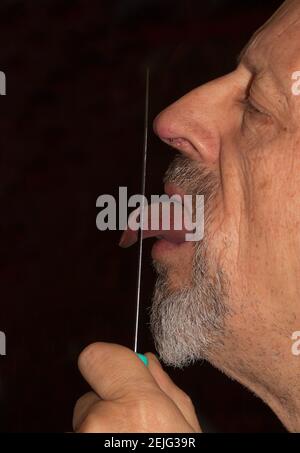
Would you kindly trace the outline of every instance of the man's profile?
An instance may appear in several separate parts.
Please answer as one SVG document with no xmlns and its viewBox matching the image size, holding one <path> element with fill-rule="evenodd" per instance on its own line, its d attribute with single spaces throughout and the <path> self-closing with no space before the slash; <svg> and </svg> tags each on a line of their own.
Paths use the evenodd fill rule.
<svg viewBox="0 0 300 453">
<path fill-rule="evenodd" d="M 300 327 L 300 97 L 295 95 L 293 74 L 300 70 L 300 3 L 296 0 L 287 0 L 265 25 L 256 32 L 240 55 L 237 67 L 230 73 L 195 89 L 164 110 L 155 120 L 154 129 L 157 135 L 179 153 L 167 171 L 165 179 L 165 193 L 202 194 L 205 198 L 205 231 L 203 240 L 195 243 L 172 244 L 165 240 L 157 242 L 151 250 L 158 277 L 154 292 L 151 316 L 151 328 L 160 358 L 165 364 L 181 367 L 203 358 L 251 390 L 269 405 L 289 431 L 300 431 L 300 410 L 299 357 L 291 352 L 291 337 Z M 99 343 L 85 349 L 79 359 L 80 370 L 93 390 L 78 401 L 74 414 L 74 430 L 82 432 L 196 432 L 201 430 L 190 399 L 173 383 L 152 354 L 148 354 L 149 368 L 145 367 L 131 351 L 121 346 Z"/>
</svg>

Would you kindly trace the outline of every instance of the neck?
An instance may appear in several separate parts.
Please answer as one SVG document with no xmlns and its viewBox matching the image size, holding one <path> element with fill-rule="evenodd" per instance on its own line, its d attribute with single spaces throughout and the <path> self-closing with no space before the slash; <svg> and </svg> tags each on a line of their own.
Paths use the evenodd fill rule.
<svg viewBox="0 0 300 453">
<path fill-rule="evenodd" d="M 249 352 L 247 357 L 241 355 L 233 357 L 232 354 L 224 354 L 214 355 L 212 362 L 215 366 L 251 390 L 258 396 L 271 408 L 281 421 L 288 431 L 295 432 L 300 432 L 300 355 L 294 355 L 291 347 L 293 343 L 287 335 L 283 338 L 279 339 L 275 342 L 264 343 L 261 348 L 254 348 L 253 343 L 240 350 Z M 266 344 L 271 346 L 266 350 Z M 299 343 L 299 354 L 300 352 L 300 341 Z M 279 350 L 278 345 L 282 348 Z"/>
<path fill-rule="evenodd" d="M 300 356 L 294 358 L 294 363 L 290 359 L 289 363 L 282 363 L 280 369 L 275 371 L 272 381 L 269 381 L 269 385 L 264 383 L 259 386 L 257 385 L 252 385 L 254 391 L 266 402 L 279 418 L 288 431 L 293 432 L 300 432 L 300 385 L 299 381 L 300 367 Z"/>
</svg>

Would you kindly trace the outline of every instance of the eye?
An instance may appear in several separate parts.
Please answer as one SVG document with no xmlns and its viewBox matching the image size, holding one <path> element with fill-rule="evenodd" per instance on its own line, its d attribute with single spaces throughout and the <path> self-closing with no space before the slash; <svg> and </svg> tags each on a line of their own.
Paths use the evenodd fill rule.
<svg viewBox="0 0 300 453">
<path fill-rule="evenodd" d="M 242 107 L 241 112 L 241 121 L 242 129 L 251 129 L 253 125 L 255 134 L 260 128 L 260 127 L 267 128 L 274 126 L 273 115 L 266 111 L 258 104 L 253 100 L 252 96 L 248 95 L 239 101 L 240 106 Z"/>
</svg>

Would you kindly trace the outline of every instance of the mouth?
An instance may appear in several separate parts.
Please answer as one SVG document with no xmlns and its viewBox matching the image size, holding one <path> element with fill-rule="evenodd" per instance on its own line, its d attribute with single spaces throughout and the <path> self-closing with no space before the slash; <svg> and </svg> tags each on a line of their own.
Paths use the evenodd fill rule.
<svg viewBox="0 0 300 453">
<path fill-rule="evenodd" d="M 183 200 L 183 198 L 185 194 L 183 189 L 176 185 L 171 183 L 165 183 L 164 188 L 165 193 L 170 197 L 174 195 L 179 195 Z"/>
<path fill-rule="evenodd" d="M 119 244 L 122 248 L 127 248 L 133 245 L 138 241 L 139 235 L 139 230 L 133 227 L 133 221 L 137 219 L 143 219 L 143 239 L 152 238 L 158 239 L 154 245 L 152 255 L 159 247 L 168 250 L 178 247 L 186 242 L 186 234 L 192 231 L 192 226 L 187 219 L 191 219 L 191 214 L 184 208 L 184 191 L 179 187 L 172 184 L 166 183 L 164 187 L 166 201 L 153 202 L 145 205 L 142 216 L 141 206 L 134 210 L 129 216 L 127 229 L 122 234 Z M 169 201 L 174 199 L 174 203 Z"/>
</svg>

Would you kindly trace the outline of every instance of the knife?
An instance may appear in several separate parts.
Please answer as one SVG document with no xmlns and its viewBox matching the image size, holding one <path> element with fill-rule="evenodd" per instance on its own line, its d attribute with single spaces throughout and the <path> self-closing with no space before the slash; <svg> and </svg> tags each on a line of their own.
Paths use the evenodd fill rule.
<svg viewBox="0 0 300 453">
<path fill-rule="evenodd" d="M 146 72 L 145 95 L 144 127 L 144 135 L 143 156 L 142 169 L 141 192 L 142 198 L 140 220 L 140 227 L 138 233 L 138 239 L 139 243 L 138 256 L 137 279 L 136 296 L 136 308 L 135 323 L 134 346 L 134 351 L 144 363 L 147 367 L 148 361 L 146 356 L 137 353 L 138 347 L 139 324 L 140 312 L 141 286 L 142 263 L 143 251 L 143 235 L 144 213 L 144 209 L 145 205 L 144 201 L 145 197 L 146 182 L 147 164 L 148 140 L 149 107 L 149 84 L 150 74 L 149 67 L 147 67 Z"/>
</svg>

